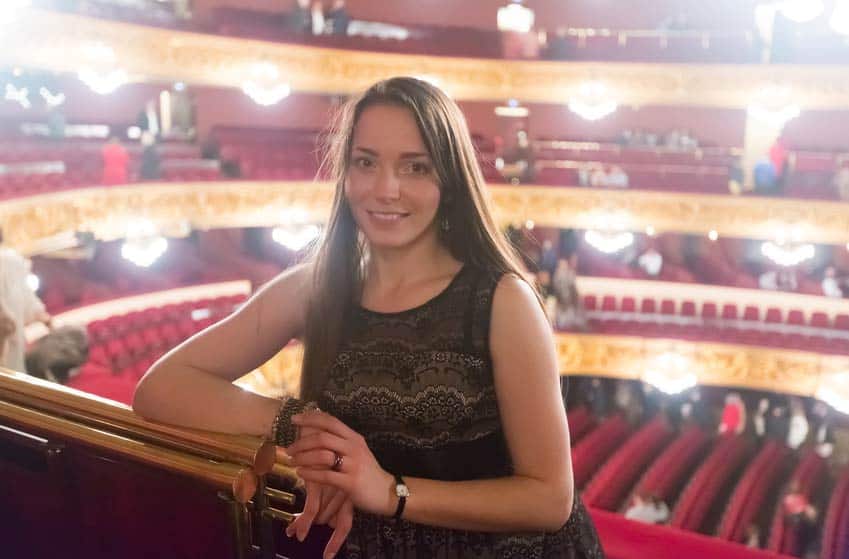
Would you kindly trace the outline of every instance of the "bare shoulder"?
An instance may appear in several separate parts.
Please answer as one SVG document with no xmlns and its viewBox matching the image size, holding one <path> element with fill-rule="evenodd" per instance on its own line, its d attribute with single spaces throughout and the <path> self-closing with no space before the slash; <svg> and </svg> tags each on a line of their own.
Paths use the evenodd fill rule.
<svg viewBox="0 0 849 559">
<path fill-rule="evenodd" d="M 552 338 L 551 327 L 544 313 L 534 289 L 522 278 L 514 274 L 505 274 L 499 280 L 493 295 L 490 329 L 490 348 L 496 361 L 507 352 L 514 351 L 519 347 L 540 349 L 540 345 L 547 346 Z"/>
<path fill-rule="evenodd" d="M 493 297 L 493 319 L 499 314 L 507 314 L 524 309 L 531 309 L 540 308 L 539 302 L 536 294 L 533 288 L 523 279 L 517 275 L 512 273 L 506 273 L 498 280 Z"/>
</svg>

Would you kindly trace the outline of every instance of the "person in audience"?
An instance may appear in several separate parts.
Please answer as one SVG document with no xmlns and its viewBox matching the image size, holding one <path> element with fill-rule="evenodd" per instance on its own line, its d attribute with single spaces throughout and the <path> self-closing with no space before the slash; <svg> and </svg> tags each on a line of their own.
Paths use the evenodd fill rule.
<svg viewBox="0 0 849 559">
<path fill-rule="evenodd" d="M 773 143 L 769 150 L 769 160 L 772 164 L 775 172 L 776 189 L 778 194 L 782 191 L 786 179 L 789 159 L 789 152 L 782 137 L 778 137 Z"/>
<path fill-rule="evenodd" d="M 607 186 L 607 174 L 604 167 L 601 163 L 597 163 L 599 164 L 594 164 L 592 169 L 590 173 L 590 186 L 595 187 L 603 187 Z"/>
<path fill-rule="evenodd" d="M 295 7 L 289 14 L 287 18 L 287 25 L 290 31 L 300 34 L 308 34 L 312 33 L 313 29 L 312 12 L 310 4 L 310 0 L 297 0 Z"/>
<path fill-rule="evenodd" d="M 116 136 L 112 136 L 102 149 L 102 158 L 103 162 L 102 181 L 103 185 L 119 185 L 128 183 L 129 153 Z"/>
<path fill-rule="evenodd" d="M 347 36 L 348 28 L 351 22 L 351 18 L 347 10 L 346 4 L 346 0 L 334 0 L 332 8 L 327 14 L 326 18 L 329 23 L 330 33 L 334 35 Z"/>
<path fill-rule="evenodd" d="M 825 269 L 823 279 L 821 283 L 822 292 L 825 296 L 833 298 L 842 298 L 844 294 L 841 283 L 838 279 L 836 269 L 832 266 L 830 266 Z"/>
<path fill-rule="evenodd" d="M 761 398 L 758 403 L 757 410 L 752 416 L 753 428 L 754 433 L 759 438 L 764 438 L 766 435 L 766 418 L 770 408 L 770 402 L 768 398 Z"/>
<path fill-rule="evenodd" d="M 761 537 L 760 530 L 757 524 L 752 523 L 748 525 L 746 529 L 745 542 L 745 547 L 756 549 L 760 548 L 761 544 Z"/>
<path fill-rule="evenodd" d="M 695 387 L 690 391 L 689 398 L 689 403 L 691 407 L 691 411 L 690 416 L 695 424 L 705 429 L 712 429 L 715 423 L 715 419 L 711 409 L 705 401 L 699 388 Z"/>
<path fill-rule="evenodd" d="M 606 176 L 604 182 L 604 186 L 615 188 L 628 188 L 629 184 L 629 177 L 621 167 L 617 165 L 614 165 Z"/>
<path fill-rule="evenodd" d="M 461 110 L 444 92 L 426 82 L 407 77 L 381 81 L 345 105 L 329 153 L 336 195 L 324 236 L 311 260 L 280 275 L 228 318 L 187 341 L 153 365 L 137 386 L 132 407 L 139 415 L 155 421 L 208 430 L 268 437 L 306 485 L 306 509 L 285 530 L 302 542 L 315 522 L 335 526 L 326 554 L 363 557 L 498 556 L 506 549 L 526 558 L 543 548 L 550 557 L 598 559 L 604 556 L 590 518 L 573 487 L 568 427 L 560 391 L 554 342 L 535 289 L 525 280 L 518 257 L 502 237 L 488 207 L 483 176 Z M 281 401 L 242 390 L 231 383 L 272 357 L 296 335 L 305 341 L 300 396 Z M 457 414 L 471 400 L 474 408 Z"/>
<path fill-rule="evenodd" d="M 579 163 L 577 166 L 577 171 L 579 186 L 586 187 L 591 185 L 591 176 L 593 169 L 593 165 L 586 163 Z"/>
<path fill-rule="evenodd" d="M 668 523 L 670 512 L 667 504 L 656 496 L 652 494 L 646 497 L 644 497 L 636 494 L 631 505 L 626 511 L 624 516 L 628 519 L 651 524 L 663 524 Z"/>
<path fill-rule="evenodd" d="M 71 326 L 65 326 L 55 329 L 37 341 L 26 355 L 26 370 L 31 375 L 64 385 L 73 376 L 75 371 L 88 360 L 88 337 L 85 329 Z"/>
<path fill-rule="evenodd" d="M 811 413 L 811 419 L 812 427 L 811 429 L 812 441 L 819 456 L 825 459 L 830 458 L 833 452 L 835 444 L 835 437 L 832 418 L 829 409 L 828 405 L 820 401 L 816 401 L 813 406 Z"/>
<path fill-rule="evenodd" d="M 323 0 L 313 0 L 311 8 L 311 19 L 312 27 L 311 31 L 313 35 L 321 35 L 325 33 L 326 27 L 323 6 Z"/>
<path fill-rule="evenodd" d="M 659 276 L 663 267 L 663 255 L 652 246 L 651 246 L 637 259 L 638 265 L 649 277 L 655 278 Z"/>
<path fill-rule="evenodd" d="M 28 277 L 31 271 L 31 262 L 4 244 L 3 232 L 0 228 L 0 366 L 16 371 L 25 372 L 25 351 L 26 347 L 25 326 L 42 321 L 48 328 L 52 328 L 52 318 L 47 312 L 43 303 L 28 284 Z"/>
<path fill-rule="evenodd" d="M 602 419 L 608 415 L 609 411 L 609 400 L 605 384 L 601 379 L 595 378 L 590 379 L 585 379 L 582 384 L 583 394 L 582 401 L 586 403 L 591 410 L 593 415 L 598 419 Z"/>
<path fill-rule="evenodd" d="M 544 239 L 542 245 L 539 263 L 539 269 L 546 270 L 550 273 L 554 273 L 558 263 L 558 257 L 557 252 L 554 248 L 552 241 L 549 239 Z"/>
<path fill-rule="evenodd" d="M 790 415 L 788 432 L 786 442 L 788 447 L 795 450 L 799 448 L 803 442 L 807 439 L 810 427 L 806 415 L 804 406 L 800 398 L 796 397 L 790 397 Z"/>
<path fill-rule="evenodd" d="M 772 439 L 785 443 L 787 440 L 790 428 L 790 417 L 787 407 L 783 405 L 775 405 L 771 410 L 766 419 L 766 437 Z"/>
<path fill-rule="evenodd" d="M 582 301 L 577 290 L 575 273 L 567 258 L 559 258 L 557 263 L 552 281 L 552 289 L 556 299 L 556 305 L 554 322 L 557 329 L 564 330 L 578 330 L 583 331 L 587 330 L 587 320 Z"/>
<path fill-rule="evenodd" d="M 840 199 L 845 201 L 849 200 L 849 160 L 843 162 L 833 178 L 833 184 Z"/>
<path fill-rule="evenodd" d="M 725 405 L 722 413 L 718 430 L 720 434 L 732 433 L 739 434 L 744 431 L 746 424 L 746 410 L 745 405 L 740 395 L 732 392 L 727 395 L 725 399 Z"/>
<path fill-rule="evenodd" d="M 156 140 L 153 134 L 148 131 L 142 132 L 141 141 L 143 148 L 140 169 L 140 178 L 143 180 L 158 180 L 161 176 L 161 169 L 160 171 L 161 161 Z"/>
<path fill-rule="evenodd" d="M 774 195 L 778 194 L 778 182 L 776 170 L 773 163 L 768 159 L 761 159 L 756 163 L 753 171 L 754 183 L 754 189 L 755 193 L 763 195 Z"/>
</svg>

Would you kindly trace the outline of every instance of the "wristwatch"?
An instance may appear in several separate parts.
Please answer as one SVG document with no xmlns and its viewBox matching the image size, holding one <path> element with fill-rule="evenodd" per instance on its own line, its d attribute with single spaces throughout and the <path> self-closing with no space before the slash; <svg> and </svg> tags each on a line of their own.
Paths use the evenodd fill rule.
<svg viewBox="0 0 849 559">
<path fill-rule="evenodd" d="M 407 499 L 410 495 L 409 489 L 400 475 L 395 474 L 395 493 L 399 500 L 394 516 L 394 519 L 396 523 L 400 522 Z"/>
</svg>

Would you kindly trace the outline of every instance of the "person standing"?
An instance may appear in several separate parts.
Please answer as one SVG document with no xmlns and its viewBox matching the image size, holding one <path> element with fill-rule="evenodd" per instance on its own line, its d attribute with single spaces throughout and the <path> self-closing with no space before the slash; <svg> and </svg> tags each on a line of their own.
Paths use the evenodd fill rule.
<svg viewBox="0 0 849 559">
<path fill-rule="evenodd" d="M 128 183 L 128 175 L 129 155 L 125 147 L 122 145 L 117 137 L 113 136 L 109 140 L 103 147 L 101 151 L 103 162 L 102 184 L 107 185 L 119 185 Z"/>
<path fill-rule="evenodd" d="M 29 286 L 27 280 L 31 267 L 31 262 L 10 248 L 3 246 L 3 233 L 0 229 L 0 366 L 16 371 L 25 372 L 25 352 L 26 348 L 25 327 L 36 322 L 42 322 L 49 327 L 52 326 L 51 319 L 42 302 Z"/>
</svg>

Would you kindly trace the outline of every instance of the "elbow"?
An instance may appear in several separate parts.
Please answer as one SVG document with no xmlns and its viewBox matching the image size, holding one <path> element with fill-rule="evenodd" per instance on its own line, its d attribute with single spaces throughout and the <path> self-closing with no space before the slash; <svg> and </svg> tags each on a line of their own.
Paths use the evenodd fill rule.
<svg viewBox="0 0 849 559">
<path fill-rule="evenodd" d="M 555 532 L 561 529 L 568 521 L 571 515 L 573 509 L 575 497 L 571 482 L 568 487 L 558 488 L 550 492 L 550 505 L 548 514 L 546 515 L 545 524 L 542 529 L 547 532 Z"/>
<path fill-rule="evenodd" d="M 134 413 L 146 419 L 151 419 L 154 414 L 155 402 L 155 398 L 153 394 L 155 390 L 154 383 L 154 379 L 151 374 L 153 370 L 152 368 L 139 382 L 136 387 L 133 396 L 131 406 Z"/>
</svg>

